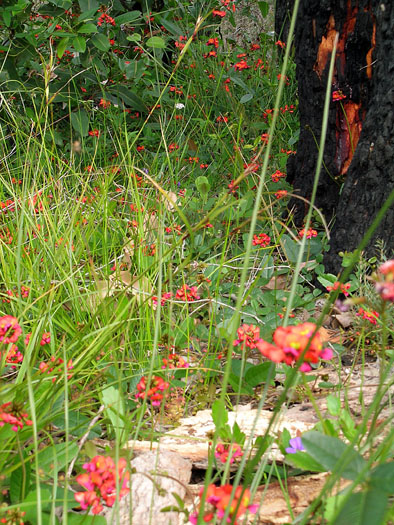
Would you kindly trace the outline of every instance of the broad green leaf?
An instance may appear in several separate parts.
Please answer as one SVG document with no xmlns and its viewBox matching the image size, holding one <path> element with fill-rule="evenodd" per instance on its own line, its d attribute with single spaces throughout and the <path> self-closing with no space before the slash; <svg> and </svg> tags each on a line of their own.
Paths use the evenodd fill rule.
<svg viewBox="0 0 394 525">
<path fill-rule="evenodd" d="M 244 104 L 248 102 L 253 99 L 254 95 L 251 93 L 247 93 L 241 97 L 240 102 L 242 104 Z"/>
<path fill-rule="evenodd" d="M 340 399 L 336 396 L 335 396 L 331 394 L 327 397 L 327 406 L 328 410 L 331 415 L 337 416 L 340 414 L 341 408 L 341 403 Z"/>
<path fill-rule="evenodd" d="M 71 122 L 73 129 L 83 137 L 84 137 L 88 135 L 89 127 L 89 118 L 85 110 L 81 110 L 76 112 L 71 113 Z"/>
<path fill-rule="evenodd" d="M 227 424 L 228 420 L 228 416 L 225 404 L 224 402 L 218 399 L 213 402 L 212 407 L 212 418 L 216 428 L 219 429 Z"/>
<path fill-rule="evenodd" d="M 122 25 L 120 24 L 125 24 L 133 22 L 142 16 L 140 11 L 131 11 L 126 13 L 125 13 L 116 17 L 115 18 L 115 22 L 117 26 Z"/>
<path fill-rule="evenodd" d="M 244 377 L 246 382 L 253 387 L 258 385 L 267 381 L 270 372 L 271 364 L 270 362 L 266 362 L 255 366 L 250 367 L 247 371 Z"/>
<path fill-rule="evenodd" d="M 253 364 L 246 361 L 242 362 L 242 360 L 240 359 L 232 359 L 231 362 L 231 367 L 233 374 L 239 378 L 243 372 L 244 376 L 245 376 L 248 371 L 253 368 L 255 368 Z"/>
<path fill-rule="evenodd" d="M 103 389 L 101 393 L 102 402 L 105 407 L 105 412 L 107 416 L 110 420 L 112 424 L 115 433 L 123 427 L 124 410 L 124 406 L 122 398 L 118 389 L 113 386 L 108 387 Z"/>
<path fill-rule="evenodd" d="M 37 491 L 33 489 L 28 495 L 23 502 L 18 505 L 19 509 L 26 512 L 25 517 L 24 515 L 25 520 L 30 522 L 34 524 L 37 523 L 37 502 L 38 498 Z M 41 499 L 41 508 L 42 514 L 50 509 L 52 498 L 52 492 L 47 488 L 41 487 L 40 493 Z"/>
<path fill-rule="evenodd" d="M 79 5 L 80 7 L 81 13 L 83 13 L 94 10 L 96 11 L 100 7 L 100 3 L 96 0 L 78 0 Z"/>
<path fill-rule="evenodd" d="M 139 33 L 135 33 L 126 37 L 127 40 L 133 42 L 139 42 L 141 39 L 142 38 L 140 34 Z"/>
<path fill-rule="evenodd" d="M 9 490 L 11 501 L 14 504 L 18 503 L 29 493 L 31 468 L 30 461 L 26 461 L 23 467 L 21 466 L 15 470 L 11 473 L 10 482 L 10 488 Z M 25 494 L 21 494 L 24 488 Z M 25 452 L 23 456 L 26 456 Z"/>
<path fill-rule="evenodd" d="M 62 38 L 59 42 L 57 48 L 57 54 L 58 58 L 62 58 L 63 55 L 67 47 L 69 40 L 69 39 L 67 36 L 66 38 Z"/>
<path fill-rule="evenodd" d="M 210 184 L 206 176 L 200 176 L 195 179 L 195 185 L 201 196 L 206 197 L 210 189 Z"/>
<path fill-rule="evenodd" d="M 379 489 L 390 494 L 394 494 L 394 460 L 386 463 L 381 464 L 374 468 L 370 476 L 370 485 L 375 488 Z"/>
<path fill-rule="evenodd" d="M 67 443 L 58 443 L 54 445 L 51 445 L 39 451 L 38 456 L 38 461 L 40 468 L 45 474 L 54 476 L 55 468 L 58 471 L 64 468 L 68 462 L 75 457 L 78 452 L 78 446 L 72 442 Z"/>
<path fill-rule="evenodd" d="M 325 472 L 326 470 L 322 465 L 307 453 L 299 451 L 293 454 L 288 454 L 286 457 L 286 461 L 287 461 L 296 467 L 300 468 L 304 470 L 315 472 Z"/>
<path fill-rule="evenodd" d="M 72 43 L 74 48 L 77 52 L 84 53 L 86 49 L 86 39 L 83 37 L 75 37 Z"/>
<path fill-rule="evenodd" d="M 7 11 L 3 11 L 2 15 L 4 23 L 5 23 L 6 27 L 10 27 L 11 23 L 11 12 Z"/>
<path fill-rule="evenodd" d="M 136 94 L 130 90 L 126 86 L 119 85 L 109 89 L 113 94 L 117 96 L 128 106 L 138 111 L 142 112 L 146 111 L 146 107 L 142 99 Z"/>
<path fill-rule="evenodd" d="M 286 256 L 290 262 L 295 263 L 297 260 L 298 254 L 300 249 L 300 245 L 292 239 L 289 235 L 285 234 L 282 236 L 283 248 Z"/>
<path fill-rule="evenodd" d="M 259 1 L 258 4 L 258 6 L 262 15 L 264 18 L 268 15 L 269 9 L 269 5 L 267 1 Z"/>
<path fill-rule="evenodd" d="M 302 437 L 302 442 L 306 450 L 312 457 L 329 471 L 335 471 L 341 476 L 347 479 L 354 480 L 366 466 L 366 463 L 362 456 L 354 449 L 349 450 L 349 446 L 339 439 L 331 436 L 327 436 L 318 432 L 312 431 L 305 433 Z M 345 453 L 347 457 L 345 463 Z"/>
<path fill-rule="evenodd" d="M 166 46 L 166 44 L 163 38 L 156 36 L 152 36 L 154 37 L 149 38 L 146 43 L 146 46 L 149 47 L 160 49 L 164 49 Z"/>
<path fill-rule="evenodd" d="M 374 489 L 366 492 L 359 492 L 351 494 L 344 504 L 339 513 L 340 514 L 336 514 L 336 508 L 340 505 L 334 506 L 335 502 L 327 509 L 330 514 L 330 523 L 337 525 L 382 525 L 384 516 L 387 508 L 388 498 L 387 494 L 383 493 L 378 489 Z"/>
<path fill-rule="evenodd" d="M 110 43 L 108 37 L 100 33 L 97 33 L 92 36 L 91 41 L 96 48 L 103 52 L 107 52 L 110 48 Z"/>
<path fill-rule="evenodd" d="M 69 513 L 67 515 L 67 521 L 68 525 L 106 525 L 107 522 L 104 516 L 92 516 L 85 513 L 81 514 Z"/>
<path fill-rule="evenodd" d="M 49 4 L 53 4 L 63 9 L 68 9 L 70 8 L 72 4 L 72 0 L 49 0 Z"/>
<path fill-rule="evenodd" d="M 160 22 L 169 33 L 174 36 L 178 37 L 182 35 L 183 35 L 183 30 L 176 24 L 162 17 L 157 17 Z"/>
<path fill-rule="evenodd" d="M 83 11 L 78 18 L 78 22 L 80 22 L 91 19 L 92 20 L 94 19 L 97 12 L 97 8 L 93 8 L 86 11 Z"/>
<path fill-rule="evenodd" d="M 98 30 L 96 25 L 92 23 L 87 23 L 78 28 L 78 33 L 82 33 L 87 34 L 97 33 Z"/>
<path fill-rule="evenodd" d="M 331 286 L 338 280 L 337 277 L 331 274 L 326 274 L 323 276 L 318 276 L 317 278 L 320 283 L 325 287 Z"/>
</svg>

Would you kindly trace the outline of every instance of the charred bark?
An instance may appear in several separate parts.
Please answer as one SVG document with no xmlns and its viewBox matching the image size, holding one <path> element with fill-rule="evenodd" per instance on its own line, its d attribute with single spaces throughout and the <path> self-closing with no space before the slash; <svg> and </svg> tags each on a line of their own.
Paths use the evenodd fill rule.
<svg viewBox="0 0 394 525">
<path fill-rule="evenodd" d="M 308 199 L 311 194 L 318 152 L 329 63 L 336 31 L 339 35 L 332 88 L 333 98 L 330 109 L 324 160 L 317 193 L 316 204 L 329 220 L 336 215 L 330 250 L 325 260 L 327 270 L 337 272 L 340 267 L 339 250 L 354 250 L 394 184 L 394 123 L 393 116 L 394 88 L 394 8 L 391 3 L 373 0 L 301 0 L 295 32 L 295 51 L 299 97 L 300 135 L 296 156 L 290 158 L 287 167 L 287 176 L 295 191 Z M 371 243 L 382 237 L 390 250 L 394 249 L 394 236 L 392 230 L 394 223 L 394 211 L 390 210 Z M 293 0 L 277 0 L 276 28 L 285 27 L 286 11 L 292 6 Z M 290 204 L 294 211 L 294 220 L 297 225 L 302 224 L 307 208 L 301 200 L 293 199 Z"/>
</svg>

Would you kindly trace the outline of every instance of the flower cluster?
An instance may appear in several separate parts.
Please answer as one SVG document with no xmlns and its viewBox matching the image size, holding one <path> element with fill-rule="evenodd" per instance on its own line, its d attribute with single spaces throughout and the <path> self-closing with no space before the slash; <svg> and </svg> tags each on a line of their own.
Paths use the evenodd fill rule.
<svg viewBox="0 0 394 525">
<path fill-rule="evenodd" d="M 337 281 L 331 286 L 327 286 L 326 288 L 328 292 L 334 291 L 338 289 L 339 287 L 340 292 L 344 294 L 347 297 L 349 294 L 348 290 L 350 289 L 351 285 L 352 284 L 348 283 L 345 284 L 338 281 Z"/>
<path fill-rule="evenodd" d="M 84 464 L 83 467 L 87 472 L 81 474 L 76 477 L 76 481 L 87 490 L 84 492 L 78 492 L 74 494 L 75 499 L 84 511 L 90 507 L 92 514 L 98 514 L 104 509 L 103 503 L 109 507 L 113 506 L 117 498 L 116 489 L 117 480 L 120 488 L 119 493 L 119 500 L 130 491 L 127 485 L 131 474 L 126 469 L 127 462 L 123 457 L 119 459 L 117 467 L 111 457 L 100 456 L 96 456 L 89 462 Z"/>
<path fill-rule="evenodd" d="M 20 429 L 22 429 L 24 425 L 28 426 L 32 426 L 32 421 L 28 418 L 28 414 L 23 410 L 23 406 L 21 404 L 13 402 L 8 402 L 0 405 L 0 427 L 2 427 L 7 423 L 12 425 L 12 430 L 16 432 Z"/>
<path fill-rule="evenodd" d="M 261 233 L 257 235 L 255 235 L 253 236 L 253 240 L 252 242 L 253 246 L 267 247 L 269 244 L 271 240 L 271 238 L 267 235 L 265 233 Z"/>
<path fill-rule="evenodd" d="M 307 239 L 310 239 L 317 236 L 317 231 L 311 228 L 307 229 L 309 230 L 302 229 L 298 232 L 298 236 L 301 240 L 304 236 L 305 235 Z"/>
<path fill-rule="evenodd" d="M 98 26 L 102 26 L 104 24 L 109 24 L 115 27 L 116 25 L 116 23 L 114 19 L 105 13 L 104 13 L 100 15 L 100 16 L 97 23 Z"/>
<path fill-rule="evenodd" d="M 59 358 L 56 359 L 53 355 L 48 362 L 41 362 L 39 365 L 39 371 L 42 373 L 52 374 L 53 370 L 58 374 L 62 374 L 64 369 L 63 364 L 64 363 L 63 359 Z M 73 364 L 71 358 L 67 364 L 67 371 L 73 369 Z M 52 382 L 55 383 L 57 379 L 57 374 L 52 378 Z M 69 380 L 72 376 L 72 374 L 68 374 L 67 377 Z"/>
<path fill-rule="evenodd" d="M 173 296 L 172 292 L 166 292 L 162 294 L 160 302 L 161 306 L 165 306 L 163 305 Z M 154 305 L 157 305 L 158 303 L 158 297 L 156 296 L 152 296 L 152 301 Z"/>
<path fill-rule="evenodd" d="M 162 377 L 158 376 L 152 376 L 150 384 L 147 390 L 147 379 L 144 375 L 140 380 L 136 387 L 139 392 L 135 395 L 136 399 L 149 399 L 153 406 L 160 406 L 161 402 L 164 397 L 163 392 L 169 388 L 169 383 L 165 381 Z"/>
<path fill-rule="evenodd" d="M 254 515 L 257 511 L 258 505 L 250 504 L 251 495 L 249 489 L 243 490 L 242 486 L 237 487 L 233 497 L 231 497 L 233 489 L 232 485 L 228 484 L 218 487 L 211 483 L 207 488 L 206 501 L 210 507 L 204 513 L 203 521 L 207 523 L 212 522 L 215 518 L 222 519 L 228 509 L 229 512 L 227 522 L 236 525 L 238 524 L 237 518 L 243 515 L 248 511 Z M 193 525 L 197 524 L 199 512 L 195 512 L 190 515 L 189 520 Z M 203 494 L 204 489 L 203 486 L 200 491 L 200 499 Z"/>
<path fill-rule="evenodd" d="M 226 463 L 229 456 L 231 465 L 237 457 L 242 457 L 243 453 L 241 447 L 237 443 L 229 444 L 219 443 L 216 447 L 215 451 L 215 455 L 216 459 L 217 459 L 223 463 Z"/>
<path fill-rule="evenodd" d="M 378 269 L 380 280 L 375 283 L 376 290 L 384 301 L 394 302 L 394 258 L 382 264 Z"/>
<path fill-rule="evenodd" d="M 189 363 L 187 363 L 185 359 L 177 354 L 173 353 L 172 353 L 168 355 L 168 358 L 163 358 L 162 361 L 163 363 L 162 368 L 164 369 L 168 368 L 170 369 L 183 368 L 187 368 L 189 367 Z"/>
<path fill-rule="evenodd" d="M 256 343 L 256 346 L 263 356 L 277 363 L 282 362 L 288 365 L 292 365 L 302 358 L 303 361 L 300 367 L 301 371 L 306 372 L 311 370 L 311 363 L 317 363 L 319 359 L 328 360 L 332 358 L 332 351 L 328 348 L 323 348 L 320 334 L 318 332 L 312 337 L 316 327 L 313 323 L 307 322 L 294 326 L 280 327 L 275 330 L 273 337 L 274 344 L 271 344 L 261 339 Z"/>
<path fill-rule="evenodd" d="M 233 345 L 236 346 L 242 344 L 242 346 L 246 346 L 252 349 L 256 348 L 257 344 L 260 340 L 260 330 L 258 326 L 252 325 L 243 324 L 237 331 L 238 339 L 234 340 Z"/>
<path fill-rule="evenodd" d="M 18 339 L 22 332 L 22 330 L 16 318 L 12 316 L 7 315 L 0 318 L 0 341 L 4 344 L 15 343 Z"/>
<path fill-rule="evenodd" d="M 377 320 L 379 316 L 379 313 L 375 311 L 368 311 L 360 307 L 357 314 L 355 314 L 365 320 L 369 321 L 371 324 L 375 325 L 377 324 Z"/>
<path fill-rule="evenodd" d="M 194 301 L 200 299 L 200 297 L 197 293 L 197 287 L 195 286 L 190 287 L 186 284 L 184 284 L 181 288 L 176 291 L 176 293 L 175 298 L 182 301 Z"/>
</svg>

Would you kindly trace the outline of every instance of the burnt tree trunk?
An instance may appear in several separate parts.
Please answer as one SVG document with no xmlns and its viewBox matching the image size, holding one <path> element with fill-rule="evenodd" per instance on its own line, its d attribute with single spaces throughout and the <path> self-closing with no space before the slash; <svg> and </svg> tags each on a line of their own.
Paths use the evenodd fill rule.
<svg viewBox="0 0 394 525">
<path fill-rule="evenodd" d="M 336 218 L 331 234 L 330 250 L 325 258 L 326 269 L 335 273 L 339 271 L 341 260 L 337 252 L 354 250 L 394 186 L 394 6 L 392 0 L 301 0 L 297 20 L 294 40 L 299 98 L 300 136 L 296 155 L 288 160 L 287 177 L 297 193 L 308 199 L 311 194 L 321 132 L 322 116 L 330 59 L 336 31 L 339 35 L 332 88 L 333 98 L 331 103 L 324 158 L 317 195 L 316 204 L 329 220 Z M 394 210 L 392 206 L 371 241 L 368 250 L 371 254 L 377 239 L 384 239 L 389 256 L 394 248 Z M 294 0 L 276 0 L 276 34 L 286 36 Z M 301 226 L 307 210 L 304 201 L 293 199 L 289 205 L 294 208 L 294 222 Z"/>
</svg>

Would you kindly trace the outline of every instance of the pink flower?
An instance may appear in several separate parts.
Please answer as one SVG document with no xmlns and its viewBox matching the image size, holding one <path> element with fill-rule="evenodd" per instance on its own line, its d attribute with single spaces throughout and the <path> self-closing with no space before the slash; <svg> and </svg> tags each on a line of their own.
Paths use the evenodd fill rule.
<svg viewBox="0 0 394 525">
<path fill-rule="evenodd" d="M 104 509 L 103 504 L 111 508 L 116 500 L 116 489 L 117 481 L 120 488 L 119 493 L 119 500 L 130 491 L 127 485 L 131 474 L 125 469 L 127 464 L 124 458 L 119 459 L 116 467 L 114 461 L 111 457 L 101 456 L 96 456 L 89 462 L 84 464 L 83 467 L 87 472 L 81 474 L 76 477 L 76 481 L 86 489 L 86 492 L 78 492 L 74 494 L 74 498 L 80 505 L 83 510 L 91 508 L 92 514 L 98 514 Z"/>
<path fill-rule="evenodd" d="M 150 386 L 150 387 L 147 391 L 147 379 L 144 375 L 140 380 L 136 387 L 139 392 L 135 395 L 136 399 L 149 399 L 153 406 L 159 406 L 164 398 L 163 392 L 169 388 L 169 383 L 165 381 L 162 377 L 158 376 L 152 376 Z"/>
<path fill-rule="evenodd" d="M 241 447 L 237 443 L 229 444 L 220 443 L 216 446 L 215 453 L 215 457 L 223 463 L 226 463 L 229 456 L 231 465 L 237 457 L 242 457 L 243 453 Z"/>
<path fill-rule="evenodd" d="M 238 339 L 234 340 L 233 345 L 236 346 L 243 343 L 243 346 L 246 346 L 252 349 L 256 348 L 257 344 L 260 340 L 260 330 L 258 326 L 252 325 L 243 324 L 237 331 Z"/>
<path fill-rule="evenodd" d="M 253 236 L 253 240 L 252 242 L 253 246 L 257 246 L 266 247 L 268 246 L 271 240 L 271 238 L 267 235 L 265 233 L 261 233 L 257 235 L 255 235 Z"/>
<path fill-rule="evenodd" d="M 15 343 L 18 339 L 22 332 L 20 325 L 19 326 L 18 321 L 14 316 L 7 315 L 0 318 L 0 342 L 6 344 L 11 343 Z"/>
<path fill-rule="evenodd" d="M 186 284 L 184 284 L 181 288 L 176 291 L 175 299 L 181 300 L 184 301 L 189 301 L 191 302 L 200 299 L 200 297 L 197 293 L 197 287 L 195 286 L 190 287 Z"/>
<path fill-rule="evenodd" d="M 28 426 L 32 426 L 32 421 L 28 418 L 28 414 L 23 411 L 23 405 L 19 403 L 12 402 L 8 402 L 0 406 L 0 427 L 4 426 L 6 422 L 12 426 L 12 430 L 16 432 L 20 429 L 22 429 L 24 425 Z"/>
</svg>

